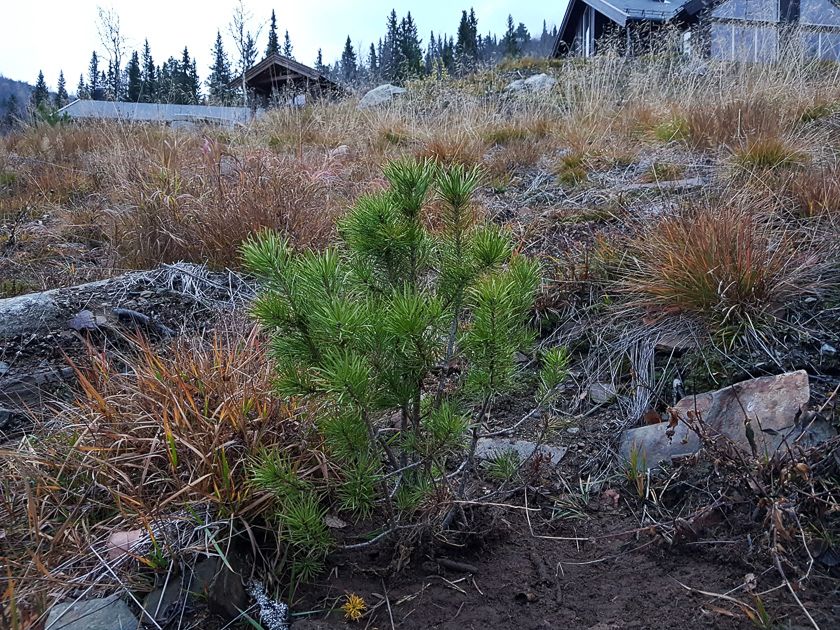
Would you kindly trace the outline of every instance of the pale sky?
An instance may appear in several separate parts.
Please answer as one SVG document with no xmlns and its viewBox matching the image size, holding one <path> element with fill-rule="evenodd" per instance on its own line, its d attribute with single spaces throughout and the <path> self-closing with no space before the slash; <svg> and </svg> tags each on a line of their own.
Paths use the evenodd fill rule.
<svg viewBox="0 0 840 630">
<path fill-rule="evenodd" d="M 227 30 L 235 0 L 97 0 L 3 0 L 0 12 L 0 75 L 34 84 L 39 70 L 43 70 L 49 89 L 55 88 L 59 70 L 64 71 L 69 92 L 74 93 L 80 73 L 86 73 L 92 50 L 105 54 L 96 31 L 97 7 L 114 8 L 119 15 L 129 50 L 141 48 L 146 37 L 157 65 L 171 56 L 178 58 L 185 45 L 197 60 L 202 79 L 206 78 L 211 60 L 211 50 L 217 29 L 221 29 L 227 51 L 230 56 L 234 49 Z M 254 24 L 265 21 L 259 42 L 260 54 L 265 50 L 269 17 L 272 9 L 276 11 L 281 45 L 284 31 L 289 30 L 296 59 L 308 65 L 313 64 L 319 47 L 323 49 L 325 63 L 335 61 L 340 55 L 346 36 L 350 35 L 355 46 L 362 45 L 366 53 L 369 44 L 384 34 L 386 17 L 393 7 L 400 17 L 411 10 L 425 47 L 430 30 L 455 35 L 462 9 L 475 8 L 480 33 L 503 34 L 509 12 L 516 22 L 524 22 L 533 35 L 540 35 L 543 19 L 551 26 L 561 20 L 565 2 L 540 0 L 473 0 L 463 0 L 464 4 L 443 0 L 314 0 L 291 2 L 284 0 L 249 0 L 246 4 L 254 16 Z"/>
</svg>

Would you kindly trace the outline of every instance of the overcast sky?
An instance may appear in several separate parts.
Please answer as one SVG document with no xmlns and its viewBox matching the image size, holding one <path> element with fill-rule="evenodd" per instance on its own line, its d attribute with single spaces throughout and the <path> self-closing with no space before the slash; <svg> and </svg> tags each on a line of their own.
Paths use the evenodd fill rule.
<svg viewBox="0 0 840 630">
<path fill-rule="evenodd" d="M 3 0 L 0 12 L 0 74 L 34 84 L 39 70 L 43 70 L 49 88 L 54 90 L 59 70 L 63 70 L 71 93 L 75 90 L 80 73 L 86 73 L 92 49 L 104 52 L 96 31 L 97 6 L 112 7 L 118 12 L 129 49 L 141 48 L 144 38 L 148 38 L 155 62 L 159 64 L 170 56 L 179 57 L 185 44 L 197 59 L 202 80 L 207 77 L 211 49 L 217 29 L 221 29 L 229 55 L 233 48 L 226 32 L 235 0 L 98 0 Z M 386 16 L 393 7 L 401 18 L 409 10 L 415 19 L 425 48 L 430 30 L 455 34 L 462 9 L 469 9 L 470 4 L 459 4 L 450 0 L 296 0 L 248 0 L 247 5 L 254 16 L 254 24 L 268 21 L 272 8 L 276 11 L 281 42 L 284 30 L 289 30 L 297 60 L 312 65 L 319 47 L 323 49 L 325 63 L 339 58 L 346 36 L 350 35 L 354 44 L 366 47 L 384 33 Z M 550 26 L 560 21 L 565 2 L 540 0 L 475 0 L 472 4 L 475 8 L 481 33 L 504 31 L 508 13 L 512 13 L 516 22 L 524 22 L 532 33 L 538 35 L 545 19 Z M 267 24 L 260 35 L 259 45 L 261 54 L 266 46 Z"/>
</svg>

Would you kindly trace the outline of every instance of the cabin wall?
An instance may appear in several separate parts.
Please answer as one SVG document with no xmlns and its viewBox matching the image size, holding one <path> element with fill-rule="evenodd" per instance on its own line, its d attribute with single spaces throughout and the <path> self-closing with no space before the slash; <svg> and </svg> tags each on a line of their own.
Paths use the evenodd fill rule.
<svg viewBox="0 0 840 630">
<path fill-rule="evenodd" d="M 767 62 L 777 60 L 788 25 L 795 29 L 789 32 L 797 38 L 797 43 L 805 54 L 819 59 L 840 61 L 840 8 L 829 0 L 730 0 L 719 5 L 712 10 L 707 21 L 710 55 L 715 58 L 733 61 L 756 62 Z"/>
</svg>

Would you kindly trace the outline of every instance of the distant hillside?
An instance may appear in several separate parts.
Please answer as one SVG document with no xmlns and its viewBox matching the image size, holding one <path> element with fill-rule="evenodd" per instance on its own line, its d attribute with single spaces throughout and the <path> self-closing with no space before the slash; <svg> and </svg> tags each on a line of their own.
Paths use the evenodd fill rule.
<svg viewBox="0 0 840 630">
<path fill-rule="evenodd" d="M 0 74 L 0 120 L 7 114 L 9 100 L 13 95 L 16 100 L 18 105 L 18 113 L 25 107 L 28 106 L 33 87 L 27 83 L 7 78 Z"/>
</svg>

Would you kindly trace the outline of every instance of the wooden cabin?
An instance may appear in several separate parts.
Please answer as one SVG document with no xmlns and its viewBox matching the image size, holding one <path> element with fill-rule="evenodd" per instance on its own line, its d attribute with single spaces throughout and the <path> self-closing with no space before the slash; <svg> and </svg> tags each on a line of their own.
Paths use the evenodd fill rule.
<svg viewBox="0 0 840 630">
<path fill-rule="evenodd" d="M 276 53 L 267 57 L 249 69 L 244 76 L 244 86 L 248 94 L 249 105 L 265 106 L 270 104 L 283 103 L 294 106 L 305 104 L 308 98 L 317 98 L 334 95 L 342 92 L 341 86 L 314 69 L 282 55 Z M 232 81 L 229 87 L 240 90 L 243 88 L 243 76 Z"/>
</svg>

